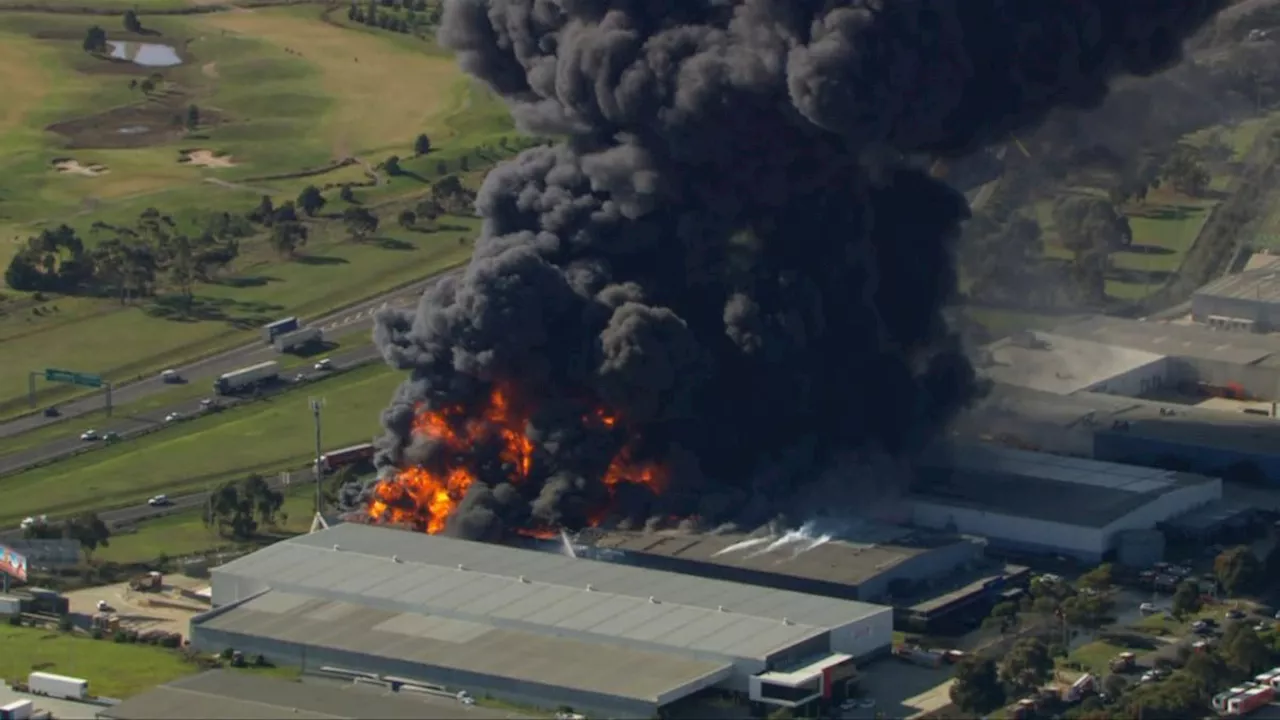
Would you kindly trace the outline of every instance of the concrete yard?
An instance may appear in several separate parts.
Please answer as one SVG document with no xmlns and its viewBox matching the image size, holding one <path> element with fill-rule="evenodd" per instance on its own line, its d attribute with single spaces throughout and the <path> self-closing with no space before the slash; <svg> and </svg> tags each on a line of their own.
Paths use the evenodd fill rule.
<svg viewBox="0 0 1280 720">
<path fill-rule="evenodd" d="M 120 620 L 121 627 L 140 631 L 157 630 L 180 633 L 185 637 L 189 631 L 189 622 L 192 617 L 207 608 L 195 600 L 183 598 L 177 588 L 192 589 L 196 586 L 207 585 L 207 581 L 193 580 L 189 578 L 172 578 L 179 583 L 169 586 L 170 578 L 166 577 L 165 593 L 147 593 L 130 590 L 128 582 L 68 592 L 66 596 L 70 603 L 70 613 L 88 618 L 98 614 L 97 602 L 104 599 L 111 608 L 110 614 L 116 615 Z"/>
<path fill-rule="evenodd" d="M 5 684 L 0 682 L 0 706 L 6 705 L 12 702 L 25 699 L 33 699 L 35 710 L 48 710 L 57 720 L 93 720 L 104 708 L 100 705 L 47 698 L 17 691 Z"/>
<path fill-rule="evenodd" d="M 949 693 L 952 682 L 953 667 L 929 668 L 913 665 L 894 658 L 887 658 L 860 669 L 859 684 L 866 696 L 876 701 L 875 708 L 854 710 L 841 713 L 844 718 L 871 718 L 880 713 L 885 717 L 908 718 L 921 714 L 935 711 L 951 703 Z"/>
</svg>

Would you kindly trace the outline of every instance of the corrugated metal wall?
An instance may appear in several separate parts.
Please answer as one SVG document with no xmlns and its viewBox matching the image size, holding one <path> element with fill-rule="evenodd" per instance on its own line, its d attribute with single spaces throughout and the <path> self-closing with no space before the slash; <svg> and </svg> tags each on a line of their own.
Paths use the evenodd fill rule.
<svg viewBox="0 0 1280 720">
<path fill-rule="evenodd" d="M 1195 472 L 1215 476 L 1225 468 L 1237 462 L 1246 461 L 1254 462 L 1273 481 L 1280 482 L 1280 454 L 1246 453 L 1192 445 L 1139 436 L 1123 432 L 1104 431 L 1097 434 L 1094 442 L 1096 459 L 1150 465 L 1162 458 L 1172 457 L 1185 458 Z"/>
<path fill-rule="evenodd" d="M 590 717 L 650 718 L 657 714 L 657 706 L 628 699 L 556 687 L 549 687 L 448 668 L 392 660 L 372 655 L 352 653 L 282 642 L 195 626 L 191 634 L 191 643 L 204 652 L 219 652 L 229 647 L 249 655 L 262 654 L 274 663 L 301 667 L 305 670 L 316 670 L 324 666 L 388 675 L 440 685 L 453 689 L 465 689 L 476 697 L 487 696 L 536 707 L 549 708 L 567 705 Z"/>
</svg>

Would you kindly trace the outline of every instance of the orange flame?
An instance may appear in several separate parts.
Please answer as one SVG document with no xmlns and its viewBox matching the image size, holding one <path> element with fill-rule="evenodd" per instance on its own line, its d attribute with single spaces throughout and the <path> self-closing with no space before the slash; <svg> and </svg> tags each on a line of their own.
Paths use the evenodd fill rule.
<svg viewBox="0 0 1280 720">
<path fill-rule="evenodd" d="M 496 386 L 478 415 L 470 418 L 462 407 L 435 409 L 419 406 L 411 431 L 446 447 L 443 469 L 434 470 L 423 467 L 404 468 L 378 482 L 368 507 L 368 515 L 372 520 L 411 526 L 431 534 L 442 532 L 476 477 L 460 458 L 481 442 L 499 443 L 499 456 L 511 469 L 511 481 L 518 483 L 528 478 L 532 468 L 534 445 L 525 434 L 526 418 L 512 408 L 509 395 Z M 621 483 L 643 484 L 658 494 L 666 489 L 666 476 L 657 464 L 632 462 L 630 447 L 625 447 L 612 461 L 602 479 L 609 496 L 608 503 L 591 514 L 590 521 L 593 526 L 606 518 L 613 504 L 616 487 Z M 587 423 L 606 428 L 616 428 L 618 418 L 600 408 L 582 420 Z M 526 528 L 518 532 L 531 537 L 555 537 L 557 530 L 549 528 Z"/>
</svg>

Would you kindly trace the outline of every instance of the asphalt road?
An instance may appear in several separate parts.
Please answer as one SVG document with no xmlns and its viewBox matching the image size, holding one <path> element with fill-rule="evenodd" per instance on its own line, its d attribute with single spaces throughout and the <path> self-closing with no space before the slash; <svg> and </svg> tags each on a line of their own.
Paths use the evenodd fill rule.
<svg viewBox="0 0 1280 720">
<path fill-rule="evenodd" d="M 413 285 L 323 317 L 304 320 L 308 326 L 319 326 L 328 334 L 352 332 L 361 328 L 372 328 L 372 319 L 377 310 L 385 306 L 411 307 L 426 289 L 440 280 L 459 271 L 452 271 L 420 282 Z M 212 384 L 212 380 L 222 374 L 279 356 L 274 349 L 259 341 L 188 365 L 174 367 L 186 381 Z M 15 419 L 0 425 L 0 437 L 8 437 L 53 423 L 66 418 L 73 418 L 101 409 L 103 405 L 102 392 L 58 405 L 60 417 L 50 418 L 39 413 Z M 170 388 L 157 376 L 112 388 L 113 404 L 117 407 L 140 400 Z M 157 414 L 161 420 L 168 412 L 184 408 L 172 408 Z M 0 467 L 11 467 L 10 458 L 6 457 Z M 89 372 L 94 369 L 89 365 L 74 369 Z M 103 426 L 100 431 L 115 429 Z"/>
<path fill-rule="evenodd" d="M 99 437 L 106 432 L 116 432 L 122 439 L 165 423 L 169 413 L 178 413 L 184 418 L 194 417 L 203 412 L 199 397 L 183 403 L 161 409 L 129 415 L 119 415 L 108 421 L 97 422 L 90 428 L 74 421 L 66 422 L 65 436 L 37 447 L 0 456 L 0 473 L 11 473 L 36 464 L 71 454 L 93 443 L 79 439 L 82 433 L 90 429 L 95 430 Z M 375 347 L 366 346 L 349 352 L 329 356 L 335 368 L 344 368 L 376 360 L 379 356 Z M 270 394 L 291 389 L 304 382 L 296 378 L 299 373 L 310 379 L 319 379 L 324 373 L 305 368 L 299 368 L 286 375 L 285 382 Z M 247 400 L 230 396 L 215 396 L 210 388 L 209 397 L 214 399 L 225 409 Z"/>
</svg>

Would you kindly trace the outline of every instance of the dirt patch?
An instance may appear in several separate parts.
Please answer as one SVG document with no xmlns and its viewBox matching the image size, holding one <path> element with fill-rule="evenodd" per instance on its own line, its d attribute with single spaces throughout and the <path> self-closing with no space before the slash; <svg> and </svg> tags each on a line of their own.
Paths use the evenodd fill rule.
<svg viewBox="0 0 1280 720">
<path fill-rule="evenodd" d="M 55 171 L 61 174 L 84 176 L 85 177 L 97 177 L 110 171 L 105 165 L 97 164 L 82 164 L 75 159 L 67 158 L 59 158 L 52 161 L 52 165 Z"/>
<path fill-rule="evenodd" d="M 236 164 L 231 156 L 206 149 L 180 151 L 179 163 L 208 168 L 223 168 L 234 167 Z"/>
<path fill-rule="evenodd" d="M 213 79 L 217 79 L 219 75 L 216 62 L 212 61 L 202 65 L 202 73 L 207 77 Z"/>
<path fill-rule="evenodd" d="M 187 134 L 184 125 L 186 107 L 189 103 L 183 96 L 173 95 L 150 102 L 115 108 L 99 114 L 60 122 L 47 126 L 45 130 L 64 136 L 67 148 L 114 149 L 148 147 L 174 141 Z M 223 119 L 215 110 L 202 107 L 200 115 L 201 129 L 222 123 Z"/>
</svg>

